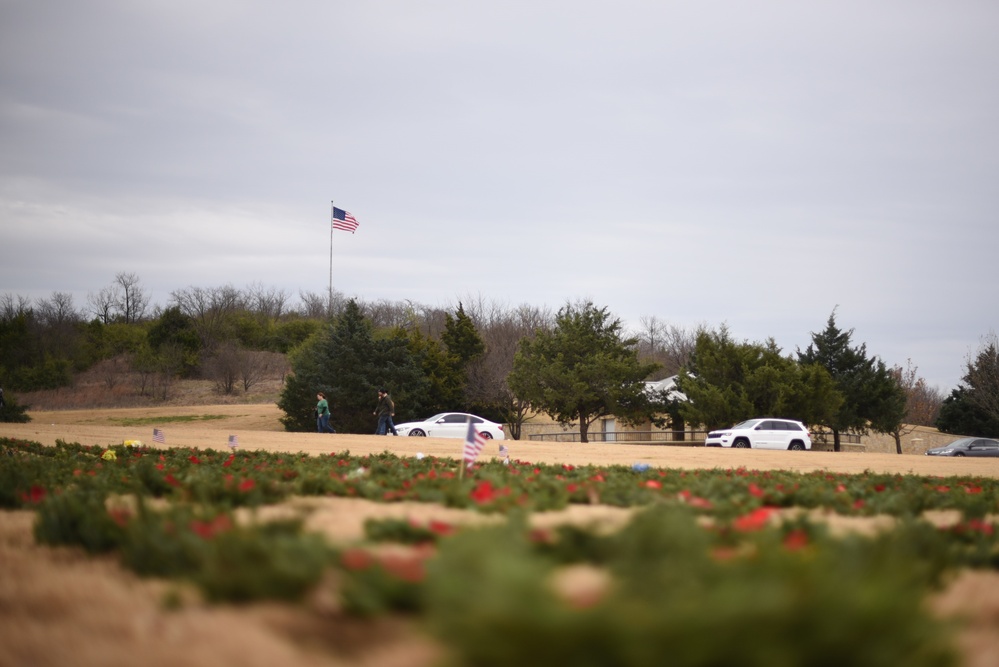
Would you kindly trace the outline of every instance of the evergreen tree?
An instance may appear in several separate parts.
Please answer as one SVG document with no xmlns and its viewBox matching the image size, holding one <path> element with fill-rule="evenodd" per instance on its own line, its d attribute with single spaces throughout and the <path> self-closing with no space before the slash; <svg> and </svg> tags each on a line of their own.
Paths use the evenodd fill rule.
<svg viewBox="0 0 999 667">
<path fill-rule="evenodd" d="M 508 381 L 510 387 L 519 398 L 528 402 L 535 409 L 546 413 L 565 426 L 578 421 L 581 442 L 588 443 L 588 427 L 598 418 L 613 415 L 629 423 L 651 418 L 665 407 L 654 403 L 645 392 L 645 379 L 659 367 L 656 363 L 644 364 L 638 360 L 636 338 L 622 338 L 622 325 L 619 319 L 611 320 L 607 308 L 596 308 L 590 301 L 577 306 L 567 305 L 559 311 L 553 331 L 539 331 L 534 338 L 522 340 Z"/>
<path fill-rule="evenodd" d="M 465 312 L 463 306 L 460 302 L 455 317 L 449 313 L 445 313 L 445 326 L 441 336 L 441 342 L 445 348 L 450 359 L 450 363 L 454 366 L 454 375 L 459 384 L 458 389 L 459 393 L 458 402 L 450 404 L 456 407 L 447 409 L 460 409 L 468 412 L 471 402 L 468 397 L 468 377 L 469 365 L 482 357 L 486 349 L 483 341 L 470 317 Z"/>
<path fill-rule="evenodd" d="M 421 368 L 427 381 L 427 388 L 421 402 L 426 417 L 439 412 L 456 410 L 464 405 L 464 389 L 465 377 L 457 363 L 457 358 L 447 352 L 439 342 L 421 334 L 417 328 L 409 334 L 408 346 L 410 352 Z"/>
<path fill-rule="evenodd" d="M 277 405 L 286 413 L 281 421 L 289 431 L 312 431 L 316 429 L 314 410 L 317 392 L 323 392 L 329 401 L 333 415 L 330 421 L 337 430 L 347 433 L 372 433 L 375 429 L 373 413 L 379 388 L 388 388 L 397 406 L 396 417 L 399 422 L 414 416 L 422 407 L 428 384 L 423 372 L 409 350 L 407 337 L 400 332 L 376 340 L 371 324 L 364 317 L 356 301 L 350 300 L 342 313 L 331 325 L 311 337 L 291 354 L 289 359 L 293 373 L 287 380 Z"/>
<path fill-rule="evenodd" d="M 812 334 L 812 342 L 804 352 L 797 352 L 801 364 L 819 364 L 827 370 L 843 398 L 842 404 L 824 423 L 833 433 L 835 451 L 841 451 L 841 433 L 845 431 L 865 433 L 872 428 L 877 431 L 888 432 L 897 425 L 904 415 L 905 393 L 881 359 L 867 356 L 866 343 L 856 347 L 851 346 L 853 330 L 843 331 L 837 327 L 834 310 L 829 317 L 825 331 Z"/>
<path fill-rule="evenodd" d="M 803 365 L 784 355 L 772 339 L 764 344 L 734 341 L 724 325 L 718 332 L 703 331 L 698 334 L 689 368 L 683 370 L 678 381 L 680 390 L 689 398 L 677 407 L 686 422 L 703 426 L 709 430 L 729 426 L 750 418 L 766 416 L 800 420 L 808 424 L 824 422 L 842 401 L 827 371 L 816 364 Z"/>
<path fill-rule="evenodd" d="M 15 397 L 4 392 L 2 387 L 0 387 L 0 422 L 17 423 L 26 423 L 31 421 L 30 416 L 26 413 L 27 407 L 19 404 Z"/>
<path fill-rule="evenodd" d="M 445 313 L 445 326 L 441 336 L 441 341 L 449 353 L 457 358 L 460 364 L 464 365 L 482 355 L 485 351 L 485 345 L 472 320 L 465 312 L 460 302 L 455 317 L 449 313 Z"/>
<path fill-rule="evenodd" d="M 991 417 L 986 411 L 976 404 L 968 400 L 969 389 L 959 385 L 943 403 L 935 425 L 940 431 L 951 434 L 994 438 L 999 437 L 999 421 Z"/>
<path fill-rule="evenodd" d="M 993 333 L 983 341 L 975 356 L 967 361 L 966 370 L 963 380 L 963 384 L 967 389 L 966 400 L 986 415 L 992 421 L 999 421 L 999 338 Z"/>
</svg>

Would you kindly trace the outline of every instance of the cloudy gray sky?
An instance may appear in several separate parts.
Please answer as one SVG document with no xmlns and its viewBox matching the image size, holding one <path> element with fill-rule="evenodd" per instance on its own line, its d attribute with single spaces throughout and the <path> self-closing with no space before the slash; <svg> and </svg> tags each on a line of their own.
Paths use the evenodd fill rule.
<svg viewBox="0 0 999 667">
<path fill-rule="evenodd" d="M 727 324 L 737 339 L 774 339 L 788 352 L 804 346 L 836 307 L 838 323 L 891 365 L 911 360 L 930 383 L 948 391 L 959 381 L 965 359 L 997 325 L 999 211 L 999 4 L 991 0 L 774 1 L 387 1 L 0 0 L 0 293 L 47 298 L 53 291 L 72 292 L 78 307 L 121 271 L 135 272 L 159 306 L 179 287 L 263 284 L 291 292 L 327 290 L 330 270 L 330 202 L 353 213 L 362 225 L 355 235 L 337 231 L 333 241 L 333 286 L 349 296 L 446 306 L 471 295 L 514 307 L 523 303 L 558 308 L 568 300 L 591 299 L 636 328 L 644 315 L 683 326 Z"/>
</svg>

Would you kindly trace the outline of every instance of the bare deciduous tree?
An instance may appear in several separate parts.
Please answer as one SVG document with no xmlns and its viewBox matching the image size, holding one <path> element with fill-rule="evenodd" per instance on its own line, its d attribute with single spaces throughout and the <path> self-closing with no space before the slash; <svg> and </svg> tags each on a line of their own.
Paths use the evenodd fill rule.
<svg viewBox="0 0 999 667">
<path fill-rule="evenodd" d="M 274 320 L 278 319 L 283 315 L 288 304 L 289 296 L 285 290 L 280 290 L 273 287 L 265 287 L 259 283 L 253 283 L 246 288 L 246 299 L 248 307 L 257 315 L 263 318 Z"/>
<path fill-rule="evenodd" d="M 4 322 L 10 322 L 20 316 L 27 314 L 31 309 L 31 301 L 27 297 L 5 293 L 0 298 L 0 319 Z"/>
<path fill-rule="evenodd" d="M 244 391 L 248 391 L 256 384 L 268 376 L 274 369 L 274 358 L 282 356 L 273 353 L 249 350 L 239 350 L 237 358 L 239 377 Z"/>
<path fill-rule="evenodd" d="M 119 319 L 127 324 L 137 323 L 143 319 L 149 304 L 149 295 L 142 290 L 139 277 L 134 273 L 120 272 L 116 274 L 114 283 L 116 300 L 115 305 Z"/>
<path fill-rule="evenodd" d="M 349 300 L 340 292 L 334 290 L 331 296 L 329 292 L 312 292 L 301 290 L 299 294 L 300 306 L 297 311 L 302 317 L 314 319 L 330 319 L 342 313 Z"/>
<path fill-rule="evenodd" d="M 185 353 L 182 347 L 175 343 L 171 342 L 160 346 L 158 353 L 158 372 L 156 378 L 156 387 L 159 398 L 164 401 L 169 398 L 170 390 L 179 376 L 185 364 Z"/>
<path fill-rule="evenodd" d="M 51 328 L 59 328 L 69 324 L 74 324 L 80 322 L 81 316 L 74 306 L 72 294 L 65 292 L 53 292 L 49 299 L 37 299 L 35 311 L 41 325 Z"/>
<path fill-rule="evenodd" d="M 513 361 L 521 340 L 534 335 L 537 331 L 550 329 L 554 324 L 554 316 L 550 310 L 523 305 L 513 310 L 507 310 L 494 303 L 488 304 L 475 300 L 470 300 L 470 306 L 465 312 L 473 320 L 485 344 L 486 352 L 469 365 L 467 389 L 469 402 L 500 406 L 504 413 L 504 420 L 509 426 L 509 434 L 514 440 L 521 437 L 522 427 L 529 413 L 529 405 L 517 397 L 509 388 L 507 379 L 513 368 Z"/>
<path fill-rule="evenodd" d="M 209 357 L 205 365 L 205 371 L 207 375 L 213 382 L 217 392 L 224 395 L 232 395 L 235 391 L 237 382 L 240 376 L 242 352 L 234 342 L 228 341 L 217 346 L 213 355 Z"/>
<path fill-rule="evenodd" d="M 95 293 L 88 293 L 87 300 L 90 311 L 102 324 L 107 325 L 113 321 L 115 315 L 117 298 L 116 298 L 114 286 L 105 286 Z"/>
<path fill-rule="evenodd" d="M 171 292 L 171 299 L 191 320 L 205 350 L 213 351 L 224 338 L 224 327 L 229 316 L 244 308 L 245 301 L 242 293 L 231 285 L 211 288 L 191 287 Z"/>
<path fill-rule="evenodd" d="M 82 337 L 78 326 L 82 321 L 82 314 L 74 307 L 72 294 L 65 292 L 53 292 L 49 299 L 37 299 L 34 311 L 33 333 L 46 354 L 65 359 L 73 354 L 73 350 Z"/>
<path fill-rule="evenodd" d="M 404 301 L 392 302 L 385 299 L 380 301 L 362 306 L 362 311 L 376 328 L 404 327 L 412 322 L 414 310 L 411 303 Z"/>
<path fill-rule="evenodd" d="M 112 390 L 116 387 L 127 372 L 129 367 L 130 355 L 124 354 L 118 354 L 99 362 L 102 377 L 105 385 L 108 390 Z"/>
<path fill-rule="evenodd" d="M 640 320 L 641 328 L 635 335 L 639 341 L 639 352 L 640 358 L 658 363 L 663 367 L 649 379 L 657 380 L 675 375 L 691 361 L 696 345 L 697 335 L 706 328 L 703 324 L 691 330 L 675 325 L 670 325 L 655 316 L 643 316 Z"/>
</svg>

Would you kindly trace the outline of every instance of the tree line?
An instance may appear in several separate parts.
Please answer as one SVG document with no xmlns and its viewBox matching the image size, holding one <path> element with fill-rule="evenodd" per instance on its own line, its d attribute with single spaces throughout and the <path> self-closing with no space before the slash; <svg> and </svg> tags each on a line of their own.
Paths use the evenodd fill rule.
<svg viewBox="0 0 999 667">
<path fill-rule="evenodd" d="M 639 330 L 629 332 L 608 310 L 587 302 L 567 304 L 558 311 L 524 305 L 511 308 L 476 297 L 449 307 L 429 307 L 407 301 L 366 303 L 337 294 L 299 292 L 297 302 L 285 291 L 259 285 L 182 288 L 171 293 L 167 307 L 153 306 L 137 275 L 122 272 L 107 287 L 88 295 L 86 307 L 77 310 L 70 294 L 58 292 L 35 301 L 7 294 L 0 297 L 0 385 L 14 392 L 70 386 L 74 374 L 101 364 L 110 387 L 124 371 L 140 376 L 140 393 L 165 399 L 177 377 L 212 378 L 220 394 L 249 390 L 276 354 L 287 358 L 292 369 L 280 398 L 287 428 L 313 430 L 312 407 L 316 391 L 324 391 L 333 401 L 339 431 L 369 432 L 371 407 L 377 386 L 389 386 L 398 405 L 397 422 L 447 410 L 469 411 L 510 425 L 513 438 L 531 411 L 545 412 L 564 425 L 578 424 L 582 440 L 596 418 L 612 415 L 626 422 L 721 427 L 760 414 L 792 418 L 829 428 L 838 449 L 839 433 L 872 429 L 895 435 L 897 446 L 910 425 L 936 425 L 946 432 L 999 436 L 999 358 L 994 333 L 967 362 L 963 382 L 946 400 L 919 377 L 915 366 L 889 367 L 836 325 L 835 311 L 807 349 L 786 355 L 774 342 L 735 341 L 726 327 L 684 329 L 653 316 L 641 318 Z M 679 386 L 689 401 L 647 395 L 644 382 L 679 374 Z"/>
</svg>

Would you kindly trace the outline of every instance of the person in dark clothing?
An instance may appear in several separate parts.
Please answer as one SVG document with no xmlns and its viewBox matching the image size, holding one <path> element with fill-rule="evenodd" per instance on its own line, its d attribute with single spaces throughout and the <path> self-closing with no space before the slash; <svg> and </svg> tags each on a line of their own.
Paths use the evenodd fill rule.
<svg viewBox="0 0 999 667">
<path fill-rule="evenodd" d="M 375 410 L 373 414 L 378 417 L 376 432 L 377 435 L 387 435 L 390 430 L 393 435 L 398 435 L 393 422 L 394 410 L 394 404 L 389 395 L 387 390 L 383 388 L 378 391 L 378 402 Z"/>
</svg>

